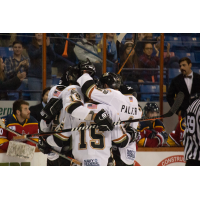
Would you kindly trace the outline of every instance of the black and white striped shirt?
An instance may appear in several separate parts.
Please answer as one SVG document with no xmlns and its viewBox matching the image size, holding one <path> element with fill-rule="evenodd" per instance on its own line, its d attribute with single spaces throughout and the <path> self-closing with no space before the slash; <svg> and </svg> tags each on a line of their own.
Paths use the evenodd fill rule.
<svg viewBox="0 0 200 200">
<path fill-rule="evenodd" d="M 184 147 L 185 145 L 184 152 L 185 160 L 200 160 L 200 99 L 196 99 L 188 108 L 187 111 L 186 124 L 186 128 L 184 134 Z"/>
</svg>

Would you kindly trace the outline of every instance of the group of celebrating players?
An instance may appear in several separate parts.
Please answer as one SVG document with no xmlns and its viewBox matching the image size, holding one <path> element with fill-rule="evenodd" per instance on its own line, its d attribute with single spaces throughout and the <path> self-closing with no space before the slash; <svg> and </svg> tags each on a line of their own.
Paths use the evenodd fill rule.
<svg viewBox="0 0 200 200">
<path fill-rule="evenodd" d="M 77 65 L 68 68 L 62 77 L 59 84 L 51 88 L 48 97 L 48 103 L 41 113 L 42 117 L 40 124 L 40 128 L 42 132 L 46 132 L 57 131 L 58 133 L 45 137 L 39 137 L 39 142 L 38 147 L 42 153 L 47 154 L 47 165 L 74 165 L 68 161 L 64 159 L 57 154 L 50 152 L 52 148 L 81 162 L 85 166 L 133 166 L 136 155 L 136 142 L 140 146 L 146 146 L 155 147 L 167 145 L 172 146 L 180 140 L 173 136 L 173 132 L 168 136 L 162 122 L 158 120 L 141 122 L 138 127 L 138 122 L 129 122 L 119 123 L 122 121 L 127 121 L 133 119 L 140 119 L 142 116 L 142 111 L 137 100 L 133 95 L 133 88 L 122 84 L 121 76 L 116 74 L 107 72 L 98 79 L 94 78 L 95 72 L 95 66 L 88 60 Z M 144 109 L 144 114 L 148 117 L 153 117 L 158 115 L 158 106 L 154 103 L 147 103 Z M 91 128 L 93 124 L 97 124 L 98 128 Z M 70 130 L 75 127 L 74 131 L 65 132 L 66 129 Z M 176 145 L 179 146 L 179 141 Z"/>
<path fill-rule="evenodd" d="M 137 146 L 148 147 L 173 146 L 182 146 L 183 134 L 185 127 L 184 119 L 180 121 L 175 130 L 168 135 L 163 124 L 159 119 L 151 120 L 131 122 L 131 120 L 140 119 L 143 114 L 142 110 L 135 96 L 132 88 L 123 84 L 121 76 L 113 73 L 108 72 L 102 75 L 99 79 L 95 78 L 95 66 L 88 60 L 68 68 L 61 78 L 59 84 L 51 88 L 48 95 L 47 104 L 40 113 L 42 119 L 39 123 L 39 141 L 37 136 L 32 137 L 33 140 L 38 141 L 38 147 L 40 151 L 47 155 L 47 166 L 75 165 L 74 159 L 86 166 L 133 166 L 136 155 Z M 28 107 L 28 102 L 19 100 L 13 103 L 13 115 L 6 116 L 4 119 L 8 128 L 21 133 L 31 135 L 37 132 L 38 124 L 36 120 L 31 116 Z M 16 135 L 5 130 L 1 129 L 0 140 L 0 149 L 7 151 L 9 145 L 9 141 Z M 152 118 L 158 116 L 159 109 L 156 103 L 148 102 L 143 109 L 145 117 Z M 35 145 L 29 142 L 28 145 Z M 25 140 L 20 141 L 25 143 Z"/>
</svg>

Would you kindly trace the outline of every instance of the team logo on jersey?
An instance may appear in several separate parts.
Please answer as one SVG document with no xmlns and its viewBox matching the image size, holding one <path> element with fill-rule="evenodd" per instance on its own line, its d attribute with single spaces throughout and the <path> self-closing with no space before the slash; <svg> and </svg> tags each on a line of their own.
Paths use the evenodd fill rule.
<svg viewBox="0 0 200 200">
<path fill-rule="evenodd" d="M 77 92 L 77 91 L 72 89 L 71 91 L 70 100 L 73 102 L 77 101 L 81 101 L 81 97 Z"/>
<path fill-rule="evenodd" d="M 16 131 L 16 126 L 9 126 L 10 129 L 14 131 Z"/>
<path fill-rule="evenodd" d="M 105 94 L 107 94 L 109 90 L 105 89 L 102 89 L 97 87 L 95 88 Z M 110 91 L 111 93 L 111 90 Z"/>
<path fill-rule="evenodd" d="M 53 96 L 59 97 L 57 96 L 59 96 L 61 92 L 60 92 L 56 90 L 55 92 L 54 90 Z"/>
<path fill-rule="evenodd" d="M 84 160 L 84 166 L 100 166 L 98 159 L 86 159 L 88 160 Z"/>
<path fill-rule="evenodd" d="M 133 97 L 129 97 L 130 102 L 133 102 Z"/>
<path fill-rule="evenodd" d="M 126 155 L 127 159 L 134 160 L 135 158 L 135 151 L 131 149 L 126 149 Z"/>
</svg>

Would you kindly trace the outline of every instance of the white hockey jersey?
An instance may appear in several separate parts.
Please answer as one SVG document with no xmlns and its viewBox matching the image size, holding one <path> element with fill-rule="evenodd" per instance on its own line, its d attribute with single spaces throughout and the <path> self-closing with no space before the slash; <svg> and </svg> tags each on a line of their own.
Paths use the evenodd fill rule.
<svg viewBox="0 0 200 200">
<path fill-rule="evenodd" d="M 118 125 L 114 127 L 113 131 L 108 131 L 102 132 L 97 129 L 93 129 L 77 131 L 62 133 L 69 138 L 72 134 L 72 151 L 74 158 L 82 162 L 83 166 L 107 166 L 108 162 L 108 158 L 110 157 L 110 149 L 112 146 L 112 142 L 116 143 L 116 145 L 122 144 L 122 142 L 125 147 L 129 142 L 130 138 L 125 131 L 121 125 Z M 93 111 L 96 113 L 102 109 L 106 110 L 109 115 L 113 121 L 119 121 L 119 116 L 116 110 L 108 105 L 87 103 L 84 107 Z M 76 127 L 87 126 L 94 124 L 94 121 L 90 121 L 82 120 L 72 117 L 71 118 L 72 128 Z M 64 124 L 64 129 L 69 128 L 69 123 Z"/>
<path fill-rule="evenodd" d="M 83 107 L 84 102 L 84 98 L 80 87 L 76 85 L 71 85 L 67 87 L 61 85 L 57 85 L 53 87 L 52 87 L 50 91 L 49 90 L 48 98 L 47 102 L 49 102 L 51 98 L 56 98 L 60 99 L 62 98 L 63 105 L 63 109 L 61 109 L 59 116 L 56 116 L 56 117 L 52 122 L 50 126 L 44 125 L 46 124 L 43 119 L 41 122 L 41 129 L 45 132 L 52 130 L 54 130 L 58 125 L 62 126 L 62 121 L 67 120 L 70 124 L 69 119 L 70 114 L 75 117 L 77 117 L 83 120 L 89 116 L 90 116 L 89 111 L 90 113 L 90 110 Z M 52 153 L 48 154 L 48 159 L 53 160 L 57 159 L 59 157 L 58 154 Z M 68 140 L 61 134 L 55 134 L 53 135 L 63 141 L 64 141 Z"/>
<path fill-rule="evenodd" d="M 96 87 L 96 85 L 92 84 L 91 80 L 93 80 L 88 73 L 84 73 L 77 81 L 82 88 L 82 90 L 86 95 L 89 98 L 97 102 L 98 102 L 113 106 L 117 111 L 119 114 L 121 122 L 122 121 L 132 119 L 136 119 L 141 118 L 141 113 L 139 112 L 137 99 L 133 96 L 129 95 L 125 96 L 119 91 L 118 91 L 111 89 L 101 89 Z M 122 161 L 128 165 L 130 165 L 134 163 L 134 161 L 136 153 L 136 142 L 134 142 L 129 144 L 127 148 L 119 149 L 121 158 Z M 134 122 L 136 123 L 130 123 L 130 125 L 137 130 L 138 122 Z"/>
</svg>

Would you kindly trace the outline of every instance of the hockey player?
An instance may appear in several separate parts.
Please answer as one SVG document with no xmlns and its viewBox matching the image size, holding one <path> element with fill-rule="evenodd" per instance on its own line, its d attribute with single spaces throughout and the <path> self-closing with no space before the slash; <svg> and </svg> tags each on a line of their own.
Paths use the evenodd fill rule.
<svg viewBox="0 0 200 200">
<path fill-rule="evenodd" d="M 56 117 L 57 121 L 53 120 L 52 126 L 54 130 L 58 125 L 59 123 L 61 128 L 63 125 L 61 122 L 65 120 L 68 121 L 68 126 L 71 127 L 70 120 L 70 115 L 76 118 L 78 118 L 84 120 L 89 120 L 94 119 L 94 112 L 89 109 L 84 107 L 83 104 L 84 104 L 83 97 L 81 90 L 82 89 L 78 86 L 76 81 L 78 76 L 79 70 L 78 66 L 74 66 L 69 68 L 66 72 L 66 74 L 63 79 L 65 83 L 65 87 L 64 89 L 63 85 L 59 86 L 54 86 L 49 93 L 49 98 L 52 98 L 51 99 L 48 104 L 47 108 L 45 107 L 43 115 L 43 118 L 48 121 L 52 121 L 52 117 L 58 114 L 60 114 Z M 55 134 L 51 137 L 53 137 L 56 144 L 60 147 L 62 147 L 63 142 L 67 142 L 69 140 L 62 134 Z M 101 126 L 101 130 L 107 130 L 107 128 L 112 130 L 113 126 L 112 124 L 103 125 L 105 126 Z M 43 153 L 47 153 L 42 150 L 42 145 L 39 145 L 39 147 Z M 67 88 L 66 86 L 68 82 L 69 86 Z M 55 159 L 55 155 L 51 154 L 53 155 L 53 159 Z M 62 110 L 59 112 L 57 111 Z M 50 103 L 53 102 L 52 104 Z M 44 126 L 45 128 L 45 123 Z M 58 150 L 60 149 L 55 149 Z"/>
<path fill-rule="evenodd" d="M 5 122 L 5 125 L 9 128 L 19 133 L 24 135 L 27 134 L 33 134 L 38 133 L 38 123 L 34 117 L 30 116 L 29 103 L 23 100 L 18 100 L 13 103 L 13 114 L 11 114 L 7 116 L 2 118 Z M 1 128 L 0 129 L 0 149 L 7 151 L 8 145 L 9 145 L 9 141 L 13 139 L 14 135 L 15 137 L 16 135 L 12 133 Z M 30 145 L 35 146 L 35 144 L 25 140 L 20 140 L 20 141 Z M 38 137 L 32 137 L 33 140 L 38 141 Z"/>
<path fill-rule="evenodd" d="M 60 80 L 59 85 L 57 85 L 51 88 L 49 92 L 48 97 L 47 104 L 41 113 L 43 119 L 42 119 L 40 123 L 40 127 L 43 132 L 54 131 L 57 126 L 61 123 L 63 119 L 65 114 L 65 110 L 63 109 L 62 98 L 63 91 L 64 91 L 66 87 L 68 87 L 70 83 L 69 76 L 72 76 L 70 79 L 73 79 L 72 77 L 75 76 L 77 72 L 77 68 L 78 67 L 74 66 L 73 67 L 69 67 L 63 74 L 63 75 Z M 48 153 L 47 158 L 47 166 L 69 166 L 71 162 L 61 157 L 58 154 L 50 152 L 52 153 Z M 61 139 L 59 139 L 55 134 L 56 141 L 60 144 L 61 148 L 56 148 L 54 149 L 58 151 L 65 154 L 67 156 L 71 156 L 70 144 L 70 140 L 66 142 Z M 38 145 L 39 149 L 43 152 L 44 150 L 41 145 Z M 71 84 L 73 81 L 71 80 Z M 46 138 L 48 137 L 43 137 Z"/>
<path fill-rule="evenodd" d="M 131 139 L 131 137 L 129 136 L 121 125 L 116 125 L 112 131 L 101 131 L 98 129 L 89 129 L 70 132 L 62 133 L 62 135 L 68 138 L 72 135 L 72 150 L 74 158 L 82 162 L 83 166 L 107 166 L 110 161 L 109 160 L 111 154 L 110 149 L 112 145 L 112 141 L 116 146 L 122 148 L 126 147 Z M 83 120 L 76 118 L 72 117 L 70 119 L 72 127 L 82 127 L 89 126 L 95 123 L 104 125 L 109 121 L 111 117 L 112 121 L 119 121 L 119 116 L 115 109 L 107 105 L 93 103 L 88 103 L 84 104 L 84 107 L 91 110 L 96 114 L 94 120 Z M 56 144 L 54 139 L 51 135 L 47 138 L 47 142 L 49 145 L 58 147 L 58 144 Z M 69 127 L 69 123 L 64 123 L 64 129 Z"/>
<path fill-rule="evenodd" d="M 166 132 L 165 133 L 165 128 L 163 124 L 160 120 L 156 119 L 157 120 L 145 121 L 139 122 L 138 128 L 139 136 L 138 141 L 137 139 L 138 146 L 143 147 L 157 147 L 162 146 L 166 143 L 168 136 Z M 144 113 L 145 117 L 149 118 L 150 117 L 154 117 L 158 116 L 159 110 L 159 109 L 156 103 L 150 103 L 150 102 L 146 104 L 144 108 Z"/>
<path fill-rule="evenodd" d="M 169 146 L 183 146 L 183 136 L 185 129 L 186 125 L 185 121 L 185 117 L 181 119 L 179 123 L 178 121 L 178 123 L 175 130 L 174 130 L 169 134 L 168 139 L 166 145 Z"/>
<path fill-rule="evenodd" d="M 140 118 L 138 115 L 138 103 L 137 99 L 133 96 L 125 96 L 119 91 L 118 91 L 121 84 L 121 80 L 119 76 L 113 73 L 104 73 L 100 79 L 101 83 L 102 84 L 104 89 L 98 88 L 96 86 L 91 76 L 86 72 L 90 72 L 92 70 L 90 67 L 90 63 L 89 61 L 84 63 L 80 66 L 81 71 L 83 74 L 77 81 L 81 87 L 83 92 L 88 98 L 93 100 L 97 102 L 103 103 L 114 107 L 117 111 L 120 117 L 120 120 L 126 120 Z M 119 149 L 120 153 L 120 159 L 119 157 L 120 162 L 116 162 L 117 165 L 133 165 L 134 163 L 135 156 L 136 150 L 136 146 L 135 142 L 133 142 L 129 144 L 127 148 Z M 137 135 L 137 132 L 133 129 L 137 129 L 137 124 L 139 123 L 131 123 L 131 125 L 126 127 L 126 132 Z"/>
</svg>

